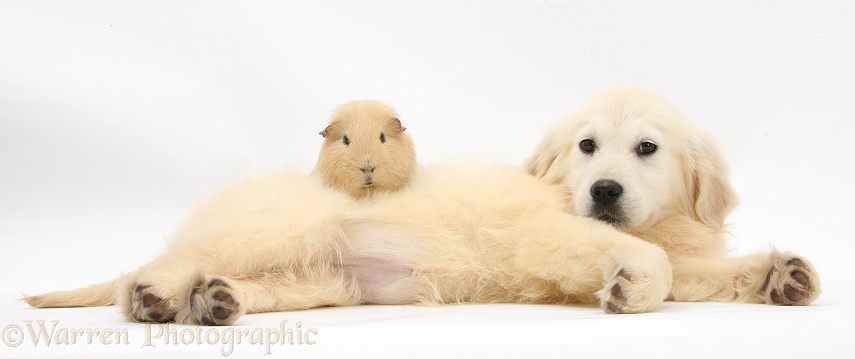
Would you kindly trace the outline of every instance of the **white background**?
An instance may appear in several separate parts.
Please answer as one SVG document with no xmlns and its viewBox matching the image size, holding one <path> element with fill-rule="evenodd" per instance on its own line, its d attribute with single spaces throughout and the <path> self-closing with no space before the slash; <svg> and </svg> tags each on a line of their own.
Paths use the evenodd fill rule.
<svg viewBox="0 0 855 359">
<path fill-rule="evenodd" d="M 287 317 L 311 321 L 325 335 L 313 348 L 278 348 L 280 354 L 354 355 L 369 347 L 377 356 L 461 354 L 565 356 L 666 355 L 732 356 L 769 355 L 843 356 L 853 339 L 852 280 L 853 147 L 855 132 L 855 2 L 845 1 L 726 1 L 704 2 L 633 1 L 321 1 L 317 2 L 125 1 L 0 1 L 0 327 L 37 319 L 62 320 L 63 326 L 124 326 L 142 336 L 140 325 L 124 323 L 115 308 L 32 310 L 15 301 L 19 294 L 68 289 L 103 281 L 144 264 L 163 249 L 170 234 L 193 205 L 227 183 L 287 167 L 311 170 L 321 143 L 320 132 L 334 106 L 354 99 L 373 98 L 395 106 L 415 140 L 421 163 L 471 158 L 517 164 L 529 155 L 546 129 L 596 92 L 615 85 L 641 86 L 667 98 L 719 138 L 732 168 L 732 179 L 743 203 L 730 219 L 735 254 L 777 248 L 798 251 L 813 261 L 822 276 L 825 292 L 815 306 L 801 308 L 741 305 L 667 303 L 659 313 L 639 316 L 607 316 L 595 308 L 547 306 L 362 307 L 287 313 Z M 94 345 L 36 348 L 29 341 L 14 349 L 0 344 L 0 355 L 41 355 L 111 353 L 117 349 Z M 282 313 L 248 316 L 238 324 L 276 327 Z M 172 350 L 215 355 L 218 346 L 171 346 Z M 162 354 L 169 350 L 131 345 L 123 353 Z M 264 350 L 248 348 L 244 355 L 261 356 Z"/>
</svg>

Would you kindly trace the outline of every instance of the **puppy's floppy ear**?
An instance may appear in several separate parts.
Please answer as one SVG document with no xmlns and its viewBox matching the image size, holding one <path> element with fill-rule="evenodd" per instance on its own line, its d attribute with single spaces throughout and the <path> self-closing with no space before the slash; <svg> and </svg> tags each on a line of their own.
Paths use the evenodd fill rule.
<svg viewBox="0 0 855 359">
<path fill-rule="evenodd" d="M 559 184 L 563 182 L 567 174 L 565 169 L 561 168 L 560 163 L 563 157 L 559 139 L 557 137 L 556 131 L 551 130 L 540 143 L 532 156 L 527 159 L 523 164 L 523 168 L 530 174 L 539 179 L 551 184 Z"/>
<path fill-rule="evenodd" d="M 692 173 L 691 189 L 690 193 L 694 202 L 694 212 L 696 219 L 714 228 L 719 229 L 723 227 L 726 216 L 738 205 L 738 198 L 730 183 L 728 167 L 714 141 L 706 136 L 702 138 L 691 151 L 694 163 Z"/>
</svg>

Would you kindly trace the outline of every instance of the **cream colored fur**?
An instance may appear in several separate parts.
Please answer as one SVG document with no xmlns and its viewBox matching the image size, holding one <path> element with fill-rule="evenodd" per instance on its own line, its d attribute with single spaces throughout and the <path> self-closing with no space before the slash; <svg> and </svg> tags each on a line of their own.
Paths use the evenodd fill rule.
<svg viewBox="0 0 855 359">
<path fill-rule="evenodd" d="M 291 172 L 244 182 L 227 189 L 199 207 L 175 234 L 168 249 L 157 259 L 120 279 L 117 300 L 131 319 L 141 321 L 174 321 L 186 324 L 231 324 L 245 313 L 294 310 L 324 306 L 340 306 L 367 303 L 400 304 L 414 303 L 428 305 L 463 302 L 568 303 L 596 303 L 609 312 L 632 313 L 654 311 L 669 293 L 672 272 L 663 249 L 591 219 L 566 214 L 560 187 L 545 184 L 514 167 L 464 163 L 427 166 L 417 171 L 408 187 L 363 203 L 327 187 L 314 177 Z M 101 285 L 96 293 L 85 289 L 24 298 L 31 305 L 45 307 L 107 304 L 90 298 L 106 296 L 110 289 Z"/>
<path fill-rule="evenodd" d="M 525 164 L 527 171 L 547 183 L 561 186 L 566 190 L 568 212 L 583 216 L 596 216 L 591 188 L 597 180 L 614 180 L 624 188 L 619 204 L 625 218 L 614 226 L 661 247 L 668 253 L 674 272 L 674 283 L 669 298 L 679 301 L 733 301 L 804 305 L 813 301 L 820 294 L 820 281 L 809 261 L 794 254 L 775 251 L 737 258 L 726 257 L 725 219 L 737 204 L 737 198 L 728 178 L 728 167 L 711 135 L 687 119 L 669 102 L 644 90 L 632 88 L 616 88 L 604 92 L 589 100 L 567 119 L 558 123 L 551 129 Z M 642 142 L 653 142 L 658 149 L 650 155 L 639 154 L 637 150 Z M 587 153 L 580 148 L 582 140 L 591 140 L 597 145 L 594 153 Z"/>
<path fill-rule="evenodd" d="M 393 108 L 382 102 L 371 100 L 359 100 L 340 105 L 332 114 L 329 125 L 319 133 L 325 138 L 317 162 L 312 174 L 318 176 L 328 185 L 349 194 L 356 199 L 370 198 L 377 193 L 395 191 L 407 185 L 416 167 L 416 156 L 413 141 L 402 125 L 398 115 Z"/>
</svg>

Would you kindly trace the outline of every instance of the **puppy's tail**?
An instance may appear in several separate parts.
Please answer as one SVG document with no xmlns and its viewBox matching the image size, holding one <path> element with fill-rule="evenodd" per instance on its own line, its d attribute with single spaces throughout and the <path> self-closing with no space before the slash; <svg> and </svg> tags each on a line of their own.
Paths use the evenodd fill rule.
<svg viewBox="0 0 855 359">
<path fill-rule="evenodd" d="M 111 281 L 92 285 L 87 287 L 66 291 L 58 291 L 35 296 L 25 296 L 21 299 L 30 306 L 38 308 L 56 308 L 79 307 L 90 307 L 114 305 L 116 302 L 116 295 L 119 284 L 123 278 L 118 278 Z"/>
</svg>

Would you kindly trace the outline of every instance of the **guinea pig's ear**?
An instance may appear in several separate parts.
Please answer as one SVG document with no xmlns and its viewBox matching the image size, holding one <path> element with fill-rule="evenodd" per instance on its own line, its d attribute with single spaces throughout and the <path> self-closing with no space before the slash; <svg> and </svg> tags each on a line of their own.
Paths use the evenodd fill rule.
<svg viewBox="0 0 855 359">
<path fill-rule="evenodd" d="M 406 127 L 402 126 L 401 121 L 397 118 L 392 118 L 390 121 L 390 125 L 391 125 L 393 129 L 397 130 L 399 132 L 404 132 L 406 129 Z"/>
<path fill-rule="evenodd" d="M 323 131 L 319 132 L 320 135 L 325 138 L 329 135 L 331 131 L 333 126 L 332 125 L 328 125 Z"/>
<path fill-rule="evenodd" d="M 691 183 L 690 195 L 694 201 L 694 214 L 697 219 L 709 226 L 718 229 L 724 226 L 724 222 L 727 216 L 738 204 L 738 198 L 729 181 L 727 165 L 717 147 L 711 138 L 702 138 L 691 151 L 693 164 L 691 174 L 692 178 Z"/>
</svg>

